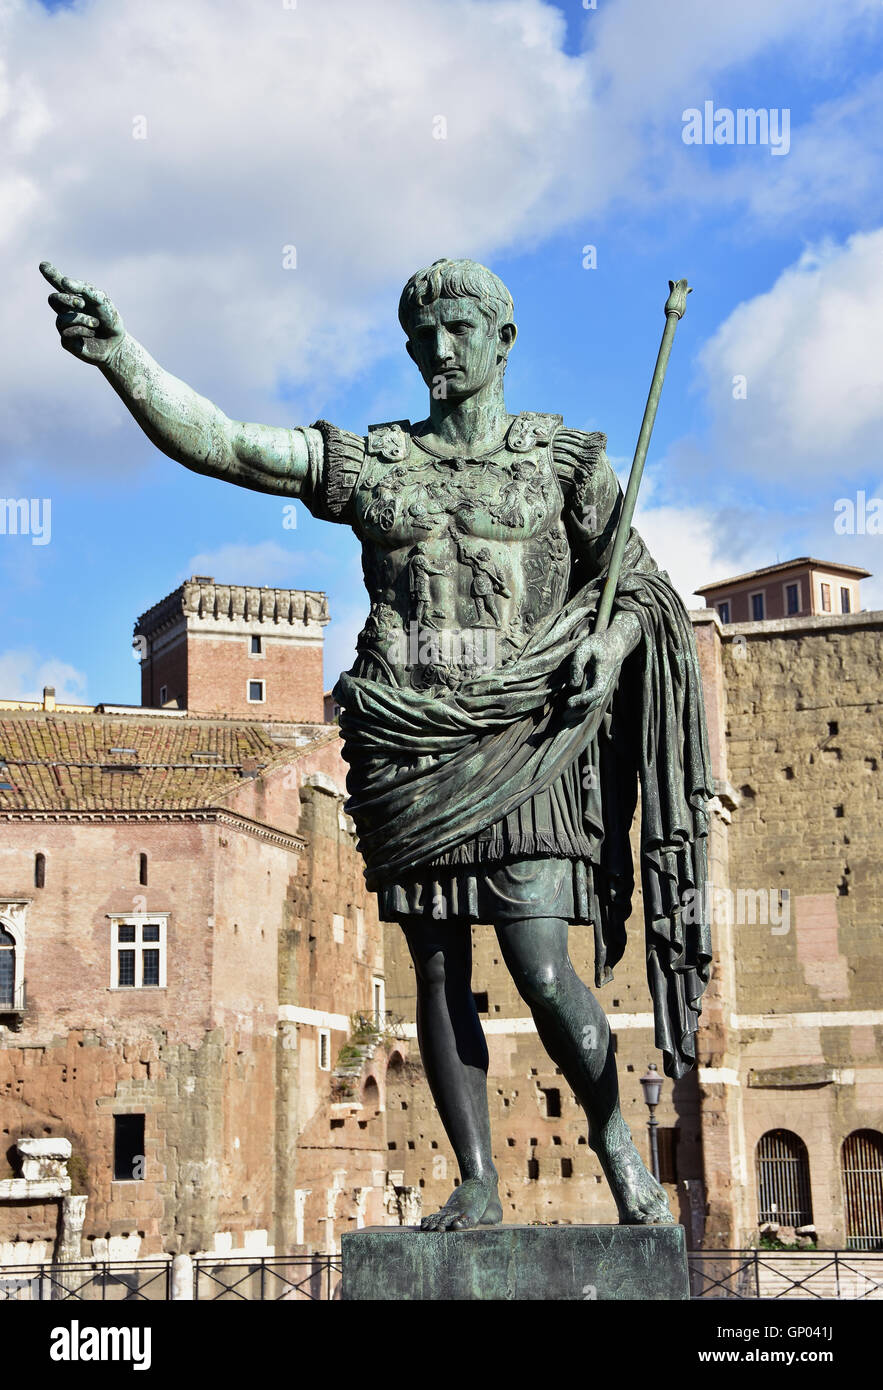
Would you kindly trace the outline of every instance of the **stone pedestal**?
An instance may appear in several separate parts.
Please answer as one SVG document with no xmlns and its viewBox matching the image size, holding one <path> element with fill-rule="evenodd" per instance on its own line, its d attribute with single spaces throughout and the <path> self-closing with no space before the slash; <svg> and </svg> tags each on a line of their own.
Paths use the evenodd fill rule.
<svg viewBox="0 0 883 1390">
<path fill-rule="evenodd" d="M 680 1226 L 548 1226 L 502 1225 L 442 1233 L 421 1233 L 417 1227 L 376 1227 L 342 1234 L 342 1299 L 352 1301 L 520 1300 L 554 1301 L 637 1300 L 689 1300 L 685 1230 Z"/>
</svg>

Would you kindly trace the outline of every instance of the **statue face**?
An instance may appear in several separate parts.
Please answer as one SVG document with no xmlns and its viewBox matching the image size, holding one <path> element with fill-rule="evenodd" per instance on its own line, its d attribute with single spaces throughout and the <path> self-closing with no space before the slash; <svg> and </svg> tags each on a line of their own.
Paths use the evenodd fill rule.
<svg viewBox="0 0 883 1390">
<path fill-rule="evenodd" d="M 515 335 L 514 325 L 495 326 L 482 312 L 477 301 L 471 298 L 452 299 L 441 298 L 416 310 L 410 328 L 407 350 L 418 367 L 425 382 L 440 397 L 455 400 L 471 396 L 491 381 L 500 361 L 504 360 Z"/>
</svg>

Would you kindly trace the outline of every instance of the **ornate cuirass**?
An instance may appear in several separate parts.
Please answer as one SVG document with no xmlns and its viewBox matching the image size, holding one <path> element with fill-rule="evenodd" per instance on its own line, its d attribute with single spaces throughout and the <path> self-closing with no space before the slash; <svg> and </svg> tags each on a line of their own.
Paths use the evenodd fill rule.
<svg viewBox="0 0 883 1390">
<path fill-rule="evenodd" d="M 502 443 L 481 456 L 441 457 L 412 435 L 407 421 L 381 425 L 369 429 L 367 455 L 353 498 L 356 531 L 362 540 L 365 578 L 372 609 L 358 642 L 360 659 L 353 671 L 436 693 L 456 688 L 472 675 L 510 661 L 519 653 L 537 620 L 561 608 L 569 586 L 570 550 L 563 520 L 564 500 L 552 457 L 551 439 L 562 418 L 525 412 L 514 419 Z"/>
</svg>

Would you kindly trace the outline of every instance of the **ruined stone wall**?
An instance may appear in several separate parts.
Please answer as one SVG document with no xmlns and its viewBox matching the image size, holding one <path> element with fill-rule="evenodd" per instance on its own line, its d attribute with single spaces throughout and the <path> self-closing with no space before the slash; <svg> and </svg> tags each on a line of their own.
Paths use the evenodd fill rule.
<svg viewBox="0 0 883 1390">
<path fill-rule="evenodd" d="M 383 943 L 375 896 L 368 893 L 351 823 L 342 810 L 343 763 L 329 764 L 330 750 L 320 751 L 315 769 L 310 758 L 298 761 L 301 811 L 298 830 L 309 841 L 289 896 L 286 925 L 280 938 L 279 997 L 276 1244 L 278 1249 L 334 1251 L 344 1230 L 367 1224 L 384 1224 L 397 1216 L 387 1206 L 396 1196 L 388 1191 L 385 1088 L 388 1042 L 347 1043 L 352 1015 L 373 1015 L 373 982 L 384 977 Z M 327 1034 L 326 1066 L 322 1065 L 319 1037 Z"/>
<path fill-rule="evenodd" d="M 729 1089 L 741 1126 L 742 1207 L 722 1193 L 722 1210 L 730 1205 L 731 1241 L 739 1245 L 757 1236 L 756 1145 L 764 1132 L 781 1127 L 797 1134 L 808 1148 L 815 1225 L 822 1245 L 844 1245 L 846 1233 L 840 1166 L 842 1141 L 856 1128 L 883 1129 L 883 1011 L 879 1010 L 883 975 L 883 870 L 879 856 L 883 745 L 879 688 L 882 614 L 856 614 L 851 617 L 806 619 L 724 628 L 721 655 L 726 700 L 728 773 L 740 797 L 729 831 L 729 901 L 732 919 L 734 993 L 729 1003 L 731 1040 L 727 1070 L 717 1084 Z"/>
</svg>

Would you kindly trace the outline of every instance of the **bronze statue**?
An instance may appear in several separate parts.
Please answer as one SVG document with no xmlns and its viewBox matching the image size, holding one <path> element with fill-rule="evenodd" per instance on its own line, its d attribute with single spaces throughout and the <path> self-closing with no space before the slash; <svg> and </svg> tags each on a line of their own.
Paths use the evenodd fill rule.
<svg viewBox="0 0 883 1390">
<path fill-rule="evenodd" d="M 504 405 L 503 375 L 516 334 L 511 296 L 501 281 L 477 262 L 444 259 L 410 277 L 398 307 L 410 354 L 431 392 L 427 419 L 377 424 L 360 436 L 323 421 L 297 429 L 235 422 L 157 364 L 128 333 L 106 295 L 43 264 L 64 348 L 98 366 L 152 442 L 186 467 L 259 491 L 299 497 L 318 518 L 350 525 L 361 540 L 370 611 L 353 666 L 337 683 L 350 799 L 369 887 L 378 893 L 381 918 L 401 922 L 414 961 L 418 985 L 417 1028 L 427 1079 L 459 1164 L 462 1180 L 441 1210 L 423 1219 L 424 1230 L 501 1222 L 487 1101 L 487 1049 L 471 991 L 470 922 L 493 923 L 506 962 L 546 1047 L 587 1114 L 590 1144 L 598 1155 L 624 1224 L 671 1222 L 665 1192 L 645 1168 L 622 1118 L 610 1031 L 602 1008 L 573 970 L 566 945 L 571 922 L 594 932 L 597 986 L 609 980 L 624 948 L 634 878 L 628 833 L 642 784 L 641 865 L 649 984 L 666 1072 L 678 1078 L 694 1063 L 697 1022 L 710 962 L 709 928 L 680 907 L 704 899 L 709 771 L 701 691 L 692 628 L 681 601 L 629 523 L 634 502 L 631 482 L 622 526 L 623 497 L 606 456 L 604 435 L 567 429 L 559 415 L 528 412 L 512 417 Z M 666 307 L 672 332 L 687 289 L 678 281 Z M 492 642 L 493 660 L 475 661 L 477 635 Z"/>
</svg>

